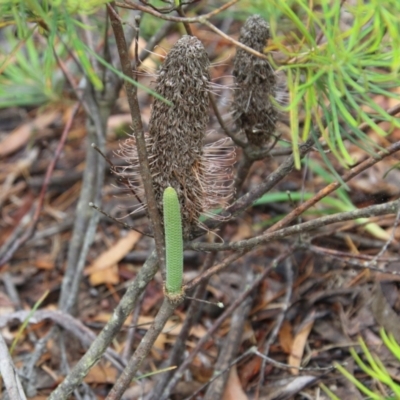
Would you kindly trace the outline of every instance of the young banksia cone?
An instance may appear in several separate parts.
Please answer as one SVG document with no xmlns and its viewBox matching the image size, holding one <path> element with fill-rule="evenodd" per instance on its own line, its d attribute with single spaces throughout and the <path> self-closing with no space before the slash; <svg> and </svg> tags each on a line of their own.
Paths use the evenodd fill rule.
<svg viewBox="0 0 400 400">
<path fill-rule="evenodd" d="M 146 138 L 146 142 L 155 195 L 159 211 L 163 212 L 162 202 L 164 189 L 170 186 L 176 190 L 181 206 L 183 230 L 184 237 L 188 238 L 193 228 L 199 224 L 200 214 L 219 205 L 225 206 L 232 194 L 232 186 L 231 169 L 235 159 L 234 152 L 225 139 L 204 147 L 203 143 L 209 118 L 209 94 L 210 86 L 208 69 L 209 61 L 207 54 L 201 42 L 194 36 L 183 36 L 173 47 L 166 57 L 158 75 L 155 89 L 161 96 L 173 103 L 171 106 L 160 100 L 154 99 L 149 125 L 149 132 Z M 137 152 L 134 138 L 129 138 L 121 147 L 119 155 L 129 163 L 118 172 L 129 180 L 129 185 L 139 196 L 143 195 L 138 168 Z"/>
<path fill-rule="evenodd" d="M 275 130 L 277 118 L 277 111 L 271 101 L 271 97 L 275 97 L 277 84 L 275 74 L 271 66 L 267 60 L 259 58 L 251 54 L 240 48 L 238 48 L 235 56 L 233 74 L 236 84 L 232 108 L 234 120 L 238 128 L 245 133 L 250 143 L 259 146 L 264 144 L 268 141 Z M 253 15 L 247 19 L 240 32 L 239 41 L 245 45 L 261 53 L 262 53 L 267 41 L 270 37 L 269 27 L 266 21 L 258 15 Z"/>
</svg>

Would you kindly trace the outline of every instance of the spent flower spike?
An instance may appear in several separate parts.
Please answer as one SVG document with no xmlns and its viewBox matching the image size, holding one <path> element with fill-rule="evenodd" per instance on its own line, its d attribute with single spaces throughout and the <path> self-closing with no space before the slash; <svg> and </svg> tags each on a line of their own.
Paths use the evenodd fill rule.
<svg viewBox="0 0 400 400">
<path fill-rule="evenodd" d="M 163 214 L 163 192 L 170 185 L 177 193 L 181 207 L 183 230 L 183 236 L 188 239 L 195 226 L 201 226 L 199 219 L 200 215 L 219 206 L 226 206 L 233 194 L 232 167 L 235 161 L 235 153 L 229 139 L 223 139 L 205 146 L 204 141 L 209 120 L 209 103 L 210 79 L 208 71 L 210 64 L 207 54 L 200 40 L 193 36 L 183 36 L 173 47 L 166 57 L 157 77 L 155 90 L 165 99 L 173 104 L 169 105 L 158 99 L 154 100 L 149 123 L 149 131 L 146 137 L 146 143 L 155 195 L 160 214 Z M 126 161 L 126 165 L 115 171 L 128 180 L 130 189 L 134 188 L 139 197 L 143 199 L 143 192 L 135 140 L 132 136 L 122 144 L 118 155 Z M 135 211 L 145 207 L 145 201 Z"/>
<path fill-rule="evenodd" d="M 258 146 L 266 144 L 275 131 L 278 114 L 276 109 L 271 101 L 271 97 L 276 98 L 277 92 L 277 80 L 274 72 L 270 64 L 267 60 L 259 58 L 251 54 L 240 48 L 238 48 L 235 56 L 233 74 L 236 85 L 232 107 L 234 122 L 239 129 L 246 134 L 247 138 L 251 144 Z M 267 41 L 270 37 L 270 32 L 268 24 L 263 18 L 258 15 L 253 15 L 247 19 L 240 32 L 239 42 L 261 53 L 262 53 Z"/>
</svg>

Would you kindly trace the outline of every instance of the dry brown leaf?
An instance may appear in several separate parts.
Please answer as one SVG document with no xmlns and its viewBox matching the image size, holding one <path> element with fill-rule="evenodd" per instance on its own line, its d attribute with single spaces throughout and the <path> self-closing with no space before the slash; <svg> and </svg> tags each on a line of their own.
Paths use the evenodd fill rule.
<svg viewBox="0 0 400 400">
<path fill-rule="evenodd" d="M 110 383 L 115 383 L 117 375 L 117 371 L 114 367 L 97 364 L 91 368 L 88 374 L 84 380 L 87 383 L 95 383 L 99 384 Z"/>
<path fill-rule="evenodd" d="M 300 367 L 306 343 L 314 323 L 313 319 L 305 324 L 301 330 L 297 333 L 293 341 L 292 349 L 288 359 L 288 364 L 294 367 Z M 293 368 L 289 371 L 294 375 L 298 375 L 300 371 L 296 368 Z"/>
<path fill-rule="evenodd" d="M 93 317 L 92 321 L 94 322 L 107 323 L 110 319 L 112 315 L 111 313 L 99 312 Z M 128 319 L 124 321 L 124 326 L 128 326 L 132 324 L 131 323 L 130 319 Z"/>
<path fill-rule="evenodd" d="M 252 379 L 256 376 L 257 376 L 260 370 L 262 361 L 260 357 L 253 357 L 241 367 L 240 374 L 240 378 L 242 386 L 243 387 L 247 387 L 247 386 Z M 267 369 L 269 368 L 267 364 Z"/>
<path fill-rule="evenodd" d="M 35 120 L 24 124 L 15 129 L 3 139 L 0 143 L 0 157 L 3 157 L 12 153 L 16 151 L 27 144 L 33 132 L 42 130 L 48 126 L 57 119 L 59 118 L 60 114 L 58 111 L 51 111 L 46 113 L 38 115 Z"/>
<path fill-rule="evenodd" d="M 283 350 L 286 354 L 290 354 L 291 350 L 293 346 L 293 342 L 292 327 L 289 321 L 285 320 L 283 323 L 281 328 L 279 332 L 279 341 L 281 346 Z"/>
<path fill-rule="evenodd" d="M 157 338 L 153 345 L 154 349 L 157 349 L 163 351 L 165 350 L 165 346 L 169 343 L 167 339 L 167 335 L 164 333 L 160 333 Z M 155 357 L 156 357 L 158 352 L 153 352 Z"/>
<path fill-rule="evenodd" d="M 55 264 L 53 260 L 49 257 L 45 256 L 46 257 L 38 258 L 34 263 L 34 265 L 39 269 L 50 270 L 54 268 Z"/>
<path fill-rule="evenodd" d="M 231 369 L 229 375 L 225 390 L 223 396 L 223 400 L 248 400 L 247 396 L 243 390 L 238 376 L 236 366 L 234 365 Z"/>
<path fill-rule="evenodd" d="M 101 270 L 92 272 L 90 275 L 89 279 L 90 283 L 92 286 L 96 286 L 102 284 L 106 284 L 117 285 L 119 282 L 119 275 L 118 266 L 119 265 L 115 264 L 111 266 Z"/>
<path fill-rule="evenodd" d="M 251 237 L 253 233 L 251 228 L 251 224 L 240 224 L 236 233 L 231 239 L 232 242 L 239 241 Z"/>
<path fill-rule="evenodd" d="M 135 231 L 130 231 L 126 236 L 120 239 L 112 246 L 99 256 L 90 266 L 85 269 L 85 276 L 90 275 L 98 271 L 109 268 L 118 263 L 128 252 L 132 250 L 133 246 L 137 243 L 141 236 L 141 234 Z"/>
</svg>

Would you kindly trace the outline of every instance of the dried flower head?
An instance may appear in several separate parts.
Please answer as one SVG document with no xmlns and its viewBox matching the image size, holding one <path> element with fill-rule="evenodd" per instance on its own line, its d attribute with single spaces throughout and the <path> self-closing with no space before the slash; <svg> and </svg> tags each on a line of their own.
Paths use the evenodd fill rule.
<svg viewBox="0 0 400 400">
<path fill-rule="evenodd" d="M 201 42 L 194 36 L 183 36 L 173 47 L 166 57 L 158 75 L 155 89 L 162 96 L 171 102 L 172 106 L 158 99 L 154 99 L 146 142 L 156 200 L 161 215 L 163 211 L 162 202 L 164 189 L 170 186 L 176 190 L 181 206 L 184 237 L 188 237 L 195 226 L 199 225 L 200 214 L 219 205 L 226 205 L 232 194 L 232 184 L 231 171 L 235 158 L 233 149 L 225 139 L 207 146 L 202 146 L 209 118 L 209 59 Z M 138 173 L 138 163 L 135 139 L 130 137 L 121 147 L 119 154 L 129 164 L 117 172 L 128 178 L 130 188 L 134 189 L 139 197 L 143 196 L 140 177 Z"/>
<path fill-rule="evenodd" d="M 238 48 L 235 56 L 233 73 L 236 83 L 232 108 L 234 120 L 238 128 L 245 133 L 250 143 L 256 145 L 263 145 L 268 141 L 275 130 L 277 118 L 277 111 L 271 101 L 271 97 L 275 97 L 277 86 L 275 74 L 270 64 L 267 60 L 259 58 L 249 53 L 242 49 Z M 240 32 L 239 41 L 247 46 L 252 48 L 258 52 L 262 53 L 267 41 L 270 37 L 269 27 L 266 21 L 258 15 L 253 15 L 247 19 Z"/>
</svg>

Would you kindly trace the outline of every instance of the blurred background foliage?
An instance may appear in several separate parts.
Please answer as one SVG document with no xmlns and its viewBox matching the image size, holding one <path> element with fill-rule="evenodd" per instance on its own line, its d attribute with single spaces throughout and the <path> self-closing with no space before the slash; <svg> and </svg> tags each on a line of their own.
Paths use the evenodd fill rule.
<svg viewBox="0 0 400 400">
<path fill-rule="evenodd" d="M 97 22 L 92 19 L 90 25 L 82 22 L 84 15 L 93 15 L 107 1 L 101 0 L 80 1 L 72 0 L 65 1 L 57 0 L 42 1 L 36 0 L 28 0 L 24 1 L 14 0 L 0 0 L 0 70 L 0 107 L 37 105 L 60 100 L 64 85 L 64 77 L 56 59 L 67 62 L 73 58 L 77 61 L 76 65 L 98 90 L 102 88 L 102 81 L 96 74 L 81 34 L 82 30 L 96 28 Z"/>
<path fill-rule="evenodd" d="M 362 337 L 359 337 L 359 343 L 361 351 L 357 352 L 356 348 L 351 348 L 350 352 L 358 367 L 374 382 L 380 382 L 380 388 L 386 392 L 385 398 L 376 390 L 372 389 L 364 384 L 341 364 L 335 362 L 335 367 L 359 390 L 360 396 L 366 395 L 368 399 L 375 400 L 395 400 L 400 398 L 400 386 L 387 368 L 382 360 L 371 350 L 367 346 Z M 385 330 L 381 327 L 380 332 L 382 340 L 386 347 L 392 354 L 397 361 L 400 361 L 400 346 L 392 334 L 387 334 Z M 321 383 L 321 387 L 331 400 L 341 400 L 325 385 Z"/>
</svg>

